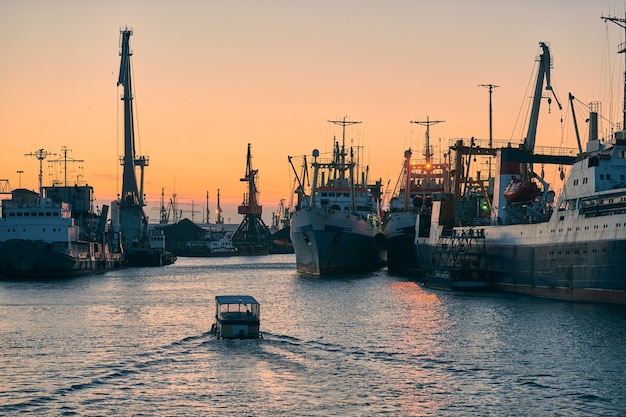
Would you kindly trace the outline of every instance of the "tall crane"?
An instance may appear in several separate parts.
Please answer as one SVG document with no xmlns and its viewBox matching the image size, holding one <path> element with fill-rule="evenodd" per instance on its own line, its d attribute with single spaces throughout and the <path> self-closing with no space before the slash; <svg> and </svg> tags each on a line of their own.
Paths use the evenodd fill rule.
<svg viewBox="0 0 626 417">
<path fill-rule="evenodd" d="M 132 29 L 124 28 L 120 30 L 120 68 L 117 86 L 123 86 L 123 94 L 121 99 L 124 104 L 124 156 L 120 159 L 123 170 L 122 187 L 120 199 L 115 204 L 117 218 L 114 224 L 118 222 L 122 237 L 122 244 L 127 260 L 131 266 L 160 266 L 173 263 L 177 259 L 172 254 L 165 250 L 165 238 L 161 229 L 155 229 L 151 236 L 148 232 L 148 219 L 143 208 L 146 204 L 144 200 L 144 168 L 149 165 L 149 158 L 142 156 L 137 156 L 135 146 L 133 103 L 132 87 L 130 38 L 133 33 Z M 136 173 L 136 167 L 140 168 L 141 177 L 138 185 Z"/>
<path fill-rule="evenodd" d="M 258 192 L 256 184 L 256 178 L 259 171 L 252 168 L 251 144 L 248 144 L 247 152 L 246 173 L 239 181 L 248 182 L 248 192 L 244 196 L 243 202 L 238 208 L 238 213 L 244 215 L 244 219 L 233 234 L 232 238 L 233 244 L 240 252 L 248 252 L 267 253 L 269 246 L 269 238 L 271 234 L 261 217 L 262 211 L 262 207 L 258 202 Z"/>
<path fill-rule="evenodd" d="M 542 50 L 538 60 L 539 64 L 531 112 L 529 122 L 527 134 L 524 141 L 524 148 L 531 153 L 534 152 L 538 119 L 541 101 L 543 97 L 542 93 L 544 78 L 545 76 L 545 90 L 550 91 L 555 99 L 560 110 L 563 109 L 556 95 L 553 90 L 550 79 L 551 73 L 551 59 L 549 47 L 544 42 L 540 42 L 539 44 Z M 552 99 L 548 98 L 548 103 L 550 103 Z"/>
<path fill-rule="evenodd" d="M 120 227 L 127 246 L 136 247 L 147 247 L 148 219 L 143 209 L 145 205 L 143 194 L 144 169 L 149 163 L 149 159 L 142 156 L 137 157 L 135 146 L 134 123 L 131 65 L 132 50 L 130 48 L 130 38 L 133 33 L 132 29 L 126 28 L 120 30 L 120 54 L 121 58 L 119 76 L 117 86 L 123 86 L 123 94 L 121 98 L 124 104 L 124 155 L 120 160 L 123 170 L 121 197 L 118 202 Z M 138 185 L 135 167 L 141 167 L 141 182 L 139 187 Z"/>
</svg>

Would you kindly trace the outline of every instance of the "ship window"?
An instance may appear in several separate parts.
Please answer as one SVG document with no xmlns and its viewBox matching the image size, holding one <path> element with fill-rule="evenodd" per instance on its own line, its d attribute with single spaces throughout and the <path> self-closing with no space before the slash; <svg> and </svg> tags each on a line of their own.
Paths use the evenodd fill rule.
<svg viewBox="0 0 626 417">
<path fill-rule="evenodd" d="M 23 215 L 23 213 L 19 212 L 17 213 L 17 217 L 22 217 Z"/>
<path fill-rule="evenodd" d="M 600 180 L 604 180 L 604 174 L 600 174 Z"/>
<path fill-rule="evenodd" d="M 577 186 L 578 184 L 578 179 L 575 179 L 574 182 L 574 186 Z"/>
<path fill-rule="evenodd" d="M 610 174 L 606 174 L 606 180 L 611 180 L 611 175 Z"/>
<path fill-rule="evenodd" d="M 626 180 L 626 178 L 624 174 L 621 174 L 620 177 L 620 181 L 622 181 L 622 182 Z"/>
<path fill-rule="evenodd" d="M 584 178 L 583 179 L 583 184 L 587 184 L 588 180 L 588 178 L 586 177 Z"/>
<path fill-rule="evenodd" d="M 47 212 L 44 214 L 48 217 L 49 217 L 53 214 L 51 212 Z"/>
</svg>

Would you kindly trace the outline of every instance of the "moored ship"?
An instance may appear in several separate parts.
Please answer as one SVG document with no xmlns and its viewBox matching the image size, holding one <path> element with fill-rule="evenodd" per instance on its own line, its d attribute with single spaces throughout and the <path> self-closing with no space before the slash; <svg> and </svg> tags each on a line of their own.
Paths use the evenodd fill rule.
<svg viewBox="0 0 626 417">
<path fill-rule="evenodd" d="M 387 256 L 387 267 L 390 274 L 407 275 L 413 275 L 422 269 L 413 247 L 416 235 L 423 237 L 429 236 L 430 226 L 430 218 L 433 195 L 445 191 L 446 178 L 448 174 L 448 163 L 434 161 L 429 139 L 430 135 L 430 126 L 442 121 L 432 120 L 428 119 L 424 121 L 417 121 L 411 122 L 426 125 L 424 153 L 424 159 L 413 158 L 413 152 L 409 149 L 405 151 L 402 171 L 395 191 L 384 217 L 384 231 L 386 240 Z"/>
<path fill-rule="evenodd" d="M 494 179 L 493 200 L 489 202 L 479 193 L 470 193 L 461 198 L 457 193 L 434 202 L 430 237 L 417 239 L 415 247 L 418 256 L 428 268 L 429 274 L 424 280 L 426 285 L 438 285 L 443 283 L 452 288 L 480 287 L 558 299 L 626 304 L 626 280 L 623 273 L 626 265 L 626 130 L 617 130 L 609 139 L 598 138 L 598 115 L 594 105 L 590 106 L 589 137 L 584 151 L 579 139 L 578 155 L 574 156 L 535 153 L 534 145 L 535 132 L 544 75 L 547 80 L 547 90 L 552 90 L 549 84 L 550 55 L 548 47 L 541 42 L 542 54 L 529 129 L 524 143 L 518 147 L 496 148 L 496 175 Z M 533 171 L 533 164 L 571 165 L 569 174 L 558 198 L 544 178 Z M 485 204 L 490 211 L 480 211 Z M 624 24 L 625 19 L 612 19 Z M 460 176 L 455 182 L 464 181 Z"/>
<path fill-rule="evenodd" d="M 350 122 L 345 119 L 341 121 L 331 121 L 343 127 L 342 145 L 335 141 L 332 157 L 328 160 L 322 160 L 317 150 L 313 150 L 313 182 L 310 195 L 306 197 L 296 211 L 292 213 L 290 221 L 290 234 L 296 258 L 296 264 L 298 271 L 316 275 L 324 275 L 373 271 L 385 266 L 386 254 L 381 226 L 380 201 L 382 180 L 368 186 L 365 172 L 359 173 L 360 168 L 351 148 L 349 159 L 345 144 L 345 126 L 359 122 Z M 360 173 L 362 178 L 358 180 Z"/>
<path fill-rule="evenodd" d="M 123 266 L 124 258 L 119 249 L 119 238 L 110 234 L 106 229 L 108 207 L 104 206 L 99 214 L 90 209 L 93 198 L 93 188 L 89 186 L 63 186 L 59 187 L 40 187 L 40 193 L 24 189 L 12 190 L 12 198 L 2 200 L 2 217 L 0 221 L 0 276 L 4 279 L 45 279 L 99 273 Z"/>
</svg>

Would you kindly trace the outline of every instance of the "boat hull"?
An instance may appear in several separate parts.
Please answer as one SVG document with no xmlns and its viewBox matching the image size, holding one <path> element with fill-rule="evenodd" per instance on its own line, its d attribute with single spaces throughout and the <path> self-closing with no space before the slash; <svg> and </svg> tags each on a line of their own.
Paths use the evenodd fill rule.
<svg viewBox="0 0 626 417">
<path fill-rule="evenodd" d="M 172 264 L 176 261 L 176 256 L 170 252 L 157 249 L 139 248 L 130 248 L 125 254 L 126 260 L 129 267 L 155 267 L 164 266 Z"/>
<path fill-rule="evenodd" d="M 626 304 L 626 279 L 623 272 L 626 267 L 626 236 L 615 235 L 612 239 L 606 237 L 593 239 L 573 235 L 540 239 L 520 238 L 512 238 L 512 236 L 541 236 L 540 229 L 556 233 L 560 230 L 568 230 L 567 224 L 554 227 L 551 222 L 541 224 L 505 226 L 487 226 L 483 228 L 485 232 L 485 243 L 484 254 L 488 281 L 495 290 L 563 300 L 596 302 Z M 416 256 L 429 268 L 431 273 L 422 277 L 423 282 L 429 286 L 430 276 L 434 276 L 433 257 L 436 247 L 432 239 L 418 239 L 415 246 Z M 594 231 L 594 222 L 585 222 Z M 457 228 L 455 232 L 460 233 L 467 229 Z"/>
<path fill-rule="evenodd" d="M 296 210 L 291 219 L 291 238 L 294 248 L 297 270 L 305 273 L 317 275 L 343 274 L 374 271 L 383 267 L 386 262 L 386 252 L 384 246 L 384 237 L 377 227 L 363 219 L 345 212 L 321 209 Z"/>
<path fill-rule="evenodd" d="M 414 274 L 422 269 L 413 247 L 416 234 L 415 234 L 417 213 L 409 212 L 390 213 L 385 228 L 385 233 L 387 253 L 387 266 L 388 270 L 391 274 L 402 275 L 410 275 Z"/>
<path fill-rule="evenodd" d="M 100 252 L 101 246 L 94 242 L 49 242 L 19 239 L 15 239 L 0 242 L 0 276 L 4 279 L 43 279 L 84 275 L 104 272 L 111 269 L 123 267 L 123 257 L 119 254 L 107 254 L 93 255 Z"/>
</svg>

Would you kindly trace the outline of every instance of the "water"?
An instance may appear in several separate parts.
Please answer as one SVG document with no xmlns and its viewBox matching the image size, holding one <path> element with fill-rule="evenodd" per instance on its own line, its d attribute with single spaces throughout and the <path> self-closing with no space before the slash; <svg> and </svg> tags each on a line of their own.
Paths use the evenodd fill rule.
<svg viewBox="0 0 626 417">
<path fill-rule="evenodd" d="M 0 415 L 184 415 L 297 416 L 491 416 L 514 415 L 535 416 L 626 415 L 626 307 L 552 301 L 513 295 L 439 292 L 425 289 L 409 280 L 389 276 L 385 270 L 366 275 L 319 279 L 296 274 L 293 254 L 260 257 L 208 258 L 180 258 L 174 266 L 113 271 L 102 275 L 51 282 L 0 282 Z M 214 295 L 248 293 L 261 302 L 263 340 L 216 341 L 209 332 L 214 316 Z"/>
</svg>

